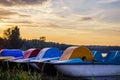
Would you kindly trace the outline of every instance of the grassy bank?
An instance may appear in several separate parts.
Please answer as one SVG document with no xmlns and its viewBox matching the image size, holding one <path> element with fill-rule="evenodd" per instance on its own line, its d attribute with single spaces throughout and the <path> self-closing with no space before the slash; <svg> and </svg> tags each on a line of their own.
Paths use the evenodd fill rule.
<svg viewBox="0 0 120 80">
<path fill-rule="evenodd" d="M 26 67 L 26 70 L 23 68 L 24 67 L 18 64 L 16 66 L 15 64 L 11 64 L 9 65 L 8 63 L 4 63 L 4 62 L 0 64 L 0 80 L 41 80 L 41 76 L 40 73 L 39 73 L 36 71 L 32 71 L 27 69 L 27 65 Z"/>
<path fill-rule="evenodd" d="M 3 70 L 1 67 L 0 72 L 0 80 L 41 80 L 41 75 L 36 72 L 31 73 L 27 71 L 20 70 L 14 69 L 10 70 L 10 69 Z"/>
<path fill-rule="evenodd" d="M 0 80 L 94 80 L 94 78 L 90 79 L 80 78 L 76 78 L 64 76 L 59 76 L 59 73 L 57 77 L 57 75 L 55 76 L 44 75 L 40 73 L 36 72 L 32 72 L 20 70 L 11 70 L 9 69 L 8 71 L 8 69 L 5 71 L 1 69 L 0 70 Z"/>
<path fill-rule="evenodd" d="M 57 74 L 53 76 L 49 75 L 46 74 L 42 72 L 38 72 L 35 70 L 34 70 L 31 68 L 28 69 L 28 66 L 23 66 L 19 64 L 15 65 L 16 64 L 9 64 L 11 65 L 4 63 L 3 62 L 0 66 L 0 80 L 87 80 L 89 80 L 87 79 L 83 78 L 85 79 L 80 78 L 76 78 L 65 76 L 61 74 L 58 72 L 57 73 Z M 94 79 L 93 75 L 92 78 L 89 79 L 90 80 L 94 80 Z"/>
</svg>

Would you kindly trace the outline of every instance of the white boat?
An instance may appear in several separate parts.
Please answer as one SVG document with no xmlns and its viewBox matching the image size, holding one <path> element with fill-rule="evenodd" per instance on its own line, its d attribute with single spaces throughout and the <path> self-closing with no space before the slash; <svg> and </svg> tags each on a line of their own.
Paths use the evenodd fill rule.
<svg viewBox="0 0 120 80">
<path fill-rule="evenodd" d="M 97 64 L 89 63 L 81 63 L 77 64 L 73 63 L 67 64 L 68 63 L 64 64 L 54 64 L 55 68 L 60 72 L 63 74 L 70 76 L 78 77 L 85 76 L 109 76 L 120 75 L 120 64 L 106 64 L 98 63 L 100 64 L 95 63 Z"/>
<path fill-rule="evenodd" d="M 68 47 L 70 48 L 66 49 L 60 59 L 60 60 L 55 61 L 51 61 L 50 64 L 53 64 L 56 69 L 61 73 L 68 76 L 78 77 L 91 76 L 115 76 L 120 75 L 120 51 L 110 52 L 106 57 L 101 59 L 99 56 L 96 55 L 96 57 L 94 58 L 94 56 L 92 57 L 91 58 L 89 54 L 92 54 L 88 52 L 90 51 L 88 50 L 84 47 Z M 96 60 L 91 60 L 94 59 L 96 59 Z M 77 53 L 78 55 L 78 56 L 76 55 Z M 97 57 L 98 57 L 98 61 L 97 58 Z M 98 55 L 100 55 L 99 53 Z M 111 55 L 113 56 L 110 56 Z"/>
</svg>

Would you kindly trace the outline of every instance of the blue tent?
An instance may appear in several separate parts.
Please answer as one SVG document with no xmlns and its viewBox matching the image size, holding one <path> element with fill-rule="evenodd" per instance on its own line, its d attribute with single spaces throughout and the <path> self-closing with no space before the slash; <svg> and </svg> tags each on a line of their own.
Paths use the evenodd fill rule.
<svg viewBox="0 0 120 80">
<path fill-rule="evenodd" d="M 23 55 L 23 51 L 18 49 L 3 49 L 2 51 L 1 49 L 0 55 L 3 56 L 9 56 L 18 57 L 22 57 Z"/>
</svg>

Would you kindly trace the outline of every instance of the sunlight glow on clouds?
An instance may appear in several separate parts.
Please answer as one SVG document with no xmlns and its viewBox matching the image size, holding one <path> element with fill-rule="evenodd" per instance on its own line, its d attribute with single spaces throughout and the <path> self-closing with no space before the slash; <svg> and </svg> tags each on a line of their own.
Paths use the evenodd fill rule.
<svg viewBox="0 0 120 80">
<path fill-rule="evenodd" d="M 4 30 L 8 27 L 16 26 L 20 27 L 21 32 L 21 36 L 28 39 L 39 38 L 41 35 L 46 37 L 48 42 L 49 41 L 53 41 L 62 43 L 75 44 L 80 45 L 78 44 L 98 45 L 96 44 L 103 45 L 120 45 L 120 36 L 119 38 L 120 32 L 120 8 L 119 10 L 120 5 L 120 1 L 118 0 L 0 0 L 0 32 Z M 31 34 L 32 35 L 27 35 L 27 33 Z"/>
</svg>

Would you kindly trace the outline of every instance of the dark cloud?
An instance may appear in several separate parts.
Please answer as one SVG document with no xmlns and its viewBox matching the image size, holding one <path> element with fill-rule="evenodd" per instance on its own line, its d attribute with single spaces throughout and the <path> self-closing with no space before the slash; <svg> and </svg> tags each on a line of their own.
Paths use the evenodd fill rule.
<svg viewBox="0 0 120 80">
<path fill-rule="evenodd" d="M 120 4 L 120 0 L 119 1 L 115 1 L 106 3 L 102 3 L 99 7 L 106 10 L 106 11 L 110 9 L 118 9 L 119 11 Z"/>
<path fill-rule="evenodd" d="M 81 18 L 77 19 L 77 21 L 90 21 L 94 19 L 91 17 L 79 17 Z"/>
<path fill-rule="evenodd" d="M 93 20 L 91 17 L 82 17 L 81 19 L 82 21 L 86 21 Z"/>
<path fill-rule="evenodd" d="M 11 6 L 22 5 L 20 6 L 25 5 L 33 5 L 42 4 L 47 1 L 49 0 L 0 0 L 0 5 L 5 6 Z"/>
<path fill-rule="evenodd" d="M 17 12 L 7 10 L 0 8 L 0 19 L 2 22 L 2 19 L 10 19 L 10 16 L 16 15 L 20 17 L 20 18 L 31 17 L 30 15 L 21 14 Z"/>
<path fill-rule="evenodd" d="M 10 14 L 11 15 L 15 15 L 19 13 L 15 12 L 12 12 L 7 10 L 1 9 L 0 10 L 0 21 L 2 21 L 2 19 L 9 19 Z"/>
<path fill-rule="evenodd" d="M 0 16 L 0 21 L 3 22 L 4 22 L 3 19 L 11 19 L 5 16 Z"/>
<path fill-rule="evenodd" d="M 0 9 L 0 16 L 6 16 L 18 14 L 17 12 L 14 12 L 3 9 Z"/>
<path fill-rule="evenodd" d="M 25 15 L 21 14 L 18 16 L 23 17 L 32 17 L 29 15 Z"/>
<path fill-rule="evenodd" d="M 69 30 L 73 30 L 73 29 L 73 27 L 69 26 L 65 26 L 57 24 L 58 23 L 45 22 L 41 22 L 35 23 L 31 21 L 15 21 L 17 22 L 13 21 L 8 22 L 12 24 L 6 25 L 9 26 L 14 26 L 15 23 L 17 26 L 24 27 L 29 27 L 27 28 L 32 27 L 38 27 L 42 28 L 40 27 L 45 28 L 58 29 L 64 29 Z M 78 30 L 79 29 L 74 29 L 74 30 Z M 14 24 L 13 25 L 13 23 L 14 23 Z"/>
<path fill-rule="evenodd" d="M 19 24 L 23 23 L 21 24 L 31 24 L 33 22 L 29 20 L 30 21 L 26 20 L 20 20 L 22 21 L 18 20 L 20 21 L 16 20 L 18 21 L 7 21 L 7 23 L 10 23 Z"/>
<path fill-rule="evenodd" d="M 40 22 L 36 23 L 28 21 L 28 24 L 24 24 L 23 26 L 34 27 L 38 27 L 51 28 L 55 29 L 57 28 L 61 28 L 63 27 L 55 23 L 47 22 Z M 29 24 L 30 22 L 31 24 Z M 17 23 L 17 22 L 16 21 L 16 23 Z M 33 23 L 34 24 L 32 24 L 32 23 Z"/>
<path fill-rule="evenodd" d="M 31 24 L 31 27 L 41 27 L 54 29 L 62 29 L 60 28 L 65 29 L 73 29 L 69 27 L 71 26 L 64 26 L 56 23 L 50 22 L 37 22 L 39 23 Z M 29 26 L 27 27 L 30 27 L 30 25 L 28 23 Z"/>
<path fill-rule="evenodd" d="M 61 26 L 57 24 L 53 23 L 47 23 L 46 27 L 53 28 L 61 28 Z"/>
</svg>

